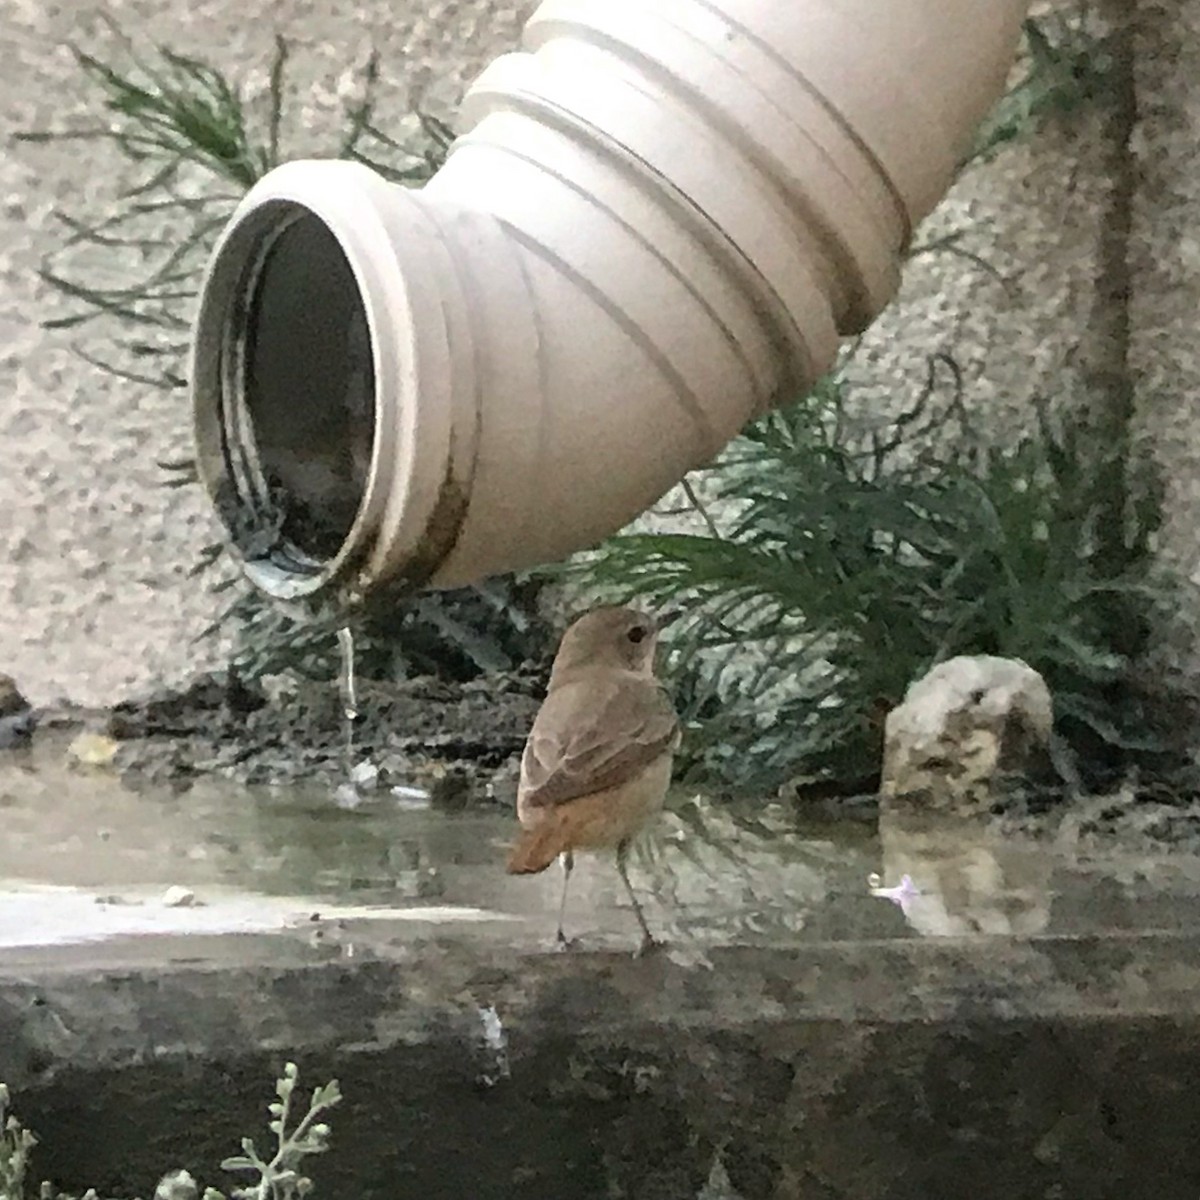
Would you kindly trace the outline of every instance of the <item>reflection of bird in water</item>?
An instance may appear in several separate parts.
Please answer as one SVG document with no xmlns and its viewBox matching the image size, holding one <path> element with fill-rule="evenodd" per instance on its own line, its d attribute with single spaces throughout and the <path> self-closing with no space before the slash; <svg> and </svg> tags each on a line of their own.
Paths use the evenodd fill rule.
<svg viewBox="0 0 1200 1200">
<path fill-rule="evenodd" d="M 36 715 L 12 678 L 0 673 L 0 750 L 24 745 L 29 742 L 36 724 Z"/>
<path fill-rule="evenodd" d="M 559 857 L 565 870 L 557 931 L 558 945 L 568 945 L 563 926 L 569 880 L 576 850 L 616 849 L 617 867 L 642 932 L 642 951 L 655 944 L 628 878 L 626 860 L 631 840 L 662 807 L 671 776 L 673 754 L 680 741 L 679 723 L 670 701 L 653 673 L 658 629 L 652 618 L 629 608 L 599 608 L 578 619 L 564 635 L 553 666 L 547 696 L 535 720 L 522 760 L 517 807 L 523 831 L 509 858 L 508 871 L 514 874 L 539 873 Z"/>
</svg>

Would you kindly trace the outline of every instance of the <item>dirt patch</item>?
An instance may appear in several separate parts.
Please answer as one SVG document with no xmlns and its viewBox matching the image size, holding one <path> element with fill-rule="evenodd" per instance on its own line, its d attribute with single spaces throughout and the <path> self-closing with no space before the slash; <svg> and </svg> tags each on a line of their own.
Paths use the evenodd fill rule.
<svg viewBox="0 0 1200 1200">
<path fill-rule="evenodd" d="M 65 704 L 16 714 L 19 737 L 0 746 L 25 745 L 30 738 L 58 738 L 77 729 L 90 729 L 118 741 L 114 764 L 126 782 L 184 789 L 198 776 L 215 775 L 248 785 L 321 784 L 348 806 L 367 792 L 395 787 L 422 789 L 432 804 L 450 809 L 514 803 L 522 747 L 545 692 L 547 665 L 526 665 L 512 672 L 488 674 L 465 683 L 425 677 L 394 683 L 363 681 L 359 688 L 359 716 L 350 729 L 336 683 L 301 681 L 266 687 L 246 684 L 225 673 L 206 675 L 181 692 L 162 691 L 103 710 Z M 1074 794 L 1064 785 L 1017 787 L 977 815 L 1012 833 L 1085 847 L 1119 841 L 1128 846 L 1200 851 L 1200 769 L 1190 764 L 1158 777 L 1135 778 L 1103 795 Z M 872 824 L 879 818 L 876 795 L 829 795 L 803 790 L 782 796 L 804 819 L 855 820 Z"/>
<path fill-rule="evenodd" d="M 1060 790 L 1050 789 L 1010 797 L 993 809 L 992 815 L 1001 829 L 1021 836 L 1053 839 L 1058 844 L 1082 849 L 1118 842 L 1129 849 L 1141 847 L 1158 852 L 1168 848 L 1194 853 L 1200 850 L 1200 806 L 1195 779 L 1177 776 L 1140 782 L 1100 795 L 1065 796 Z"/>
<path fill-rule="evenodd" d="M 544 671 L 524 669 L 458 683 L 423 677 L 392 684 L 364 681 L 359 688 L 357 720 L 349 724 L 335 683 L 290 682 L 284 687 L 261 688 L 222 674 L 205 676 L 181 692 L 164 692 L 121 703 L 108 710 L 62 706 L 40 712 L 36 737 L 56 736 L 73 727 L 94 729 L 118 741 L 115 764 L 127 781 L 185 786 L 192 777 L 212 773 L 247 784 L 327 783 L 332 790 L 348 782 L 353 770 L 368 789 L 396 786 L 427 789 L 434 803 L 450 807 L 479 803 L 512 803 L 522 748 L 544 692 Z"/>
</svg>

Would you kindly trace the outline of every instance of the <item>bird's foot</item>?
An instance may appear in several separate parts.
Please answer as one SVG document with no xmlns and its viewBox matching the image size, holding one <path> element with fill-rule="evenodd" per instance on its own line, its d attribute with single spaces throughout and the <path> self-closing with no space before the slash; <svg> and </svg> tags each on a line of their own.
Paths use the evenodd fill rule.
<svg viewBox="0 0 1200 1200">
<path fill-rule="evenodd" d="M 578 938 L 568 938 L 561 929 L 557 931 L 553 946 L 554 949 L 559 952 L 565 952 L 577 949 L 580 943 Z"/>
<path fill-rule="evenodd" d="M 665 948 L 666 943 L 647 934 L 643 938 L 638 948 L 634 954 L 634 959 L 640 959 L 645 957 Z"/>
</svg>

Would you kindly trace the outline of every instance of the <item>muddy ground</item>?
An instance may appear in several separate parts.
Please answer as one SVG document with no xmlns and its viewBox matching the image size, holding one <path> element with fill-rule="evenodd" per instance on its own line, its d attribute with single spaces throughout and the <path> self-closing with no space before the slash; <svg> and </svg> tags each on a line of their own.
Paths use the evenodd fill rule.
<svg viewBox="0 0 1200 1200">
<path fill-rule="evenodd" d="M 512 803 L 523 744 L 544 693 L 544 672 L 529 669 L 458 684 L 424 677 L 387 685 L 366 681 L 359 685 L 358 718 L 350 725 L 336 684 L 299 681 L 266 689 L 220 675 L 203 677 L 181 693 L 163 692 L 103 710 L 61 705 L 40 711 L 34 737 L 59 737 L 82 729 L 110 737 L 118 744 L 113 764 L 133 786 L 140 782 L 186 787 L 197 775 L 216 774 L 241 783 L 287 786 L 302 782 L 327 784 L 333 794 L 355 774 L 370 789 L 396 787 L 426 790 L 436 805 L 454 807 L 475 803 Z M 379 771 L 373 779 L 367 765 Z"/>
<path fill-rule="evenodd" d="M 62 703 L 36 712 L 33 738 L 58 738 L 65 750 L 75 732 L 90 731 L 116 742 L 113 765 L 131 786 L 164 784 L 183 792 L 198 776 L 215 775 L 248 785 L 324 785 L 335 803 L 350 806 L 368 793 L 398 788 L 401 800 L 452 809 L 513 805 L 522 747 L 545 691 L 547 668 L 541 665 L 461 683 L 424 676 L 396 683 L 361 682 L 358 717 L 350 727 L 336 682 L 275 681 L 267 687 L 246 684 L 224 674 L 206 675 L 181 692 L 162 692 L 101 710 Z M 993 820 L 1015 832 L 1080 842 L 1117 837 L 1123 841 L 1200 850 L 1200 770 L 1191 767 L 1186 778 L 1134 778 L 1103 795 L 1080 795 L 1062 784 L 1008 789 L 992 810 Z M 814 795 L 784 789 L 802 818 L 874 820 L 879 809 L 875 796 Z M 0 753 L 22 753 L 19 745 Z"/>
</svg>

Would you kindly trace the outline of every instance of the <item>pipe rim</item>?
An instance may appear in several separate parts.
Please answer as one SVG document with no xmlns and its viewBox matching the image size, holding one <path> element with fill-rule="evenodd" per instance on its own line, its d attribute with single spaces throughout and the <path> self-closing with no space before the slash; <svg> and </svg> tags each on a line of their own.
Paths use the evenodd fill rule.
<svg viewBox="0 0 1200 1200">
<path fill-rule="evenodd" d="M 420 373 L 415 328 L 437 323 L 441 314 L 424 303 L 421 323 L 416 322 L 392 223 L 398 189 L 361 164 L 335 161 L 297 161 L 275 168 L 247 194 L 222 233 L 210 260 L 197 319 L 190 373 L 198 473 L 241 560 L 244 573 L 256 588 L 279 600 L 301 600 L 337 588 L 349 603 L 357 599 L 356 580 L 373 554 L 384 512 L 400 504 L 418 529 L 431 506 L 429 477 L 444 474 L 451 441 L 451 405 L 433 400 L 419 414 L 415 389 Z M 366 326 L 373 380 L 372 403 L 374 420 L 369 465 L 355 515 L 337 551 L 324 559 L 280 539 L 266 555 L 249 552 L 243 527 L 263 478 L 239 477 L 235 454 L 255 446 L 247 394 L 247 336 L 267 254 L 289 228 L 306 217 L 314 218 L 335 241 L 352 278 Z"/>
</svg>

